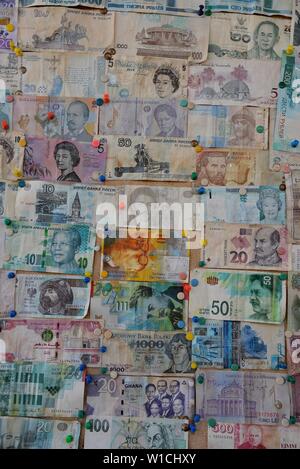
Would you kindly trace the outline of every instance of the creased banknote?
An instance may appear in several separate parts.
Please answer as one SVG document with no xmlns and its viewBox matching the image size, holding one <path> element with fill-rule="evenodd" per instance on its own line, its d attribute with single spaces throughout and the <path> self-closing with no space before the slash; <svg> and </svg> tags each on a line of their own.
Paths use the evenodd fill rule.
<svg viewBox="0 0 300 469">
<path fill-rule="evenodd" d="M 211 270 L 195 269 L 190 274 L 191 280 L 196 281 L 197 285 L 191 289 L 189 296 L 189 317 L 200 314 L 206 318 L 220 320 L 231 320 L 280 324 L 285 319 L 286 299 L 286 280 L 282 279 L 280 274 L 265 272 L 258 272 Z"/>
<path fill-rule="evenodd" d="M 268 108 L 233 106 L 214 106 L 196 105 L 188 114 L 188 129 L 187 133 L 188 137 L 195 139 L 204 147 L 217 147 L 222 148 L 227 147 L 249 149 L 249 148 L 264 149 L 268 148 Z"/>
<path fill-rule="evenodd" d="M 117 281 L 110 282 L 98 282 L 94 287 L 90 313 L 92 318 L 99 319 L 103 319 L 106 327 L 112 329 L 135 330 L 172 331 L 180 329 L 180 321 L 187 321 L 187 304 L 182 284 L 170 283 L 123 282 Z"/>
<path fill-rule="evenodd" d="M 185 0 L 117 0 L 107 0 L 107 6 L 110 10 L 125 11 L 130 11 L 146 13 L 164 13 L 168 15 L 174 14 L 179 15 L 183 15 L 185 16 L 189 14 L 194 15 L 198 13 L 199 9 L 199 0 L 189 0 L 188 2 Z"/>
<path fill-rule="evenodd" d="M 97 366 L 100 361 L 100 355 L 101 335 L 103 326 L 103 322 L 98 321 L 80 320 L 30 319 L 16 319 L 12 320 L 4 320 L 0 321 L 1 330 L 0 334 L 0 338 L 5 344 L 5 352 L 0 354 L 2 362 L 21 362 L 37 362 L 60 363 L 66 363 L 78 365 L 82 362 L 91 366 Z"/>
<path fill-rule="evenodd" d="M 0 79 L 3 80 L 0 89 L 0 103 L 5 103 L 6 97 L 6 93 L 11 94 L 15 92 L 20 89 L 21 83 L 21 76 L 19 68 L 21 60 L 21 57 L 17 57 L 14 53 L 10 52 L 4 52 L 4 50 L 1 54 L 0 73 Z"/>
<path fill-rule="evenodd" d="M 298 272 L 293 270 L 288 273 L 288 316 L 287 314 L 288 322 L 287 327 L 288 331 L 300 331 L 300 272 Z"/>
<path fill-rule="evenodd" d="M 109 104 L 101 107 L 99 115 L 99 131 L 100 135 L 125 135 L 129 137 L 134 136 L 159 137 L 178 137 L 182 138 L 187 136 L 187 127 L 188 113 L 186 109 L 180 106 L 178 100 L 167 100 L 163 102 L 157 98 L 152 100 L 128 99 L 129 100 L 115 99 Z"/>
<path fill-rule="evenodd" d="M 295 154 L 300 152 L 299 145 L 294 143 L 294 141 L 298 142 L 299 134 L 300 99 L 299 95 L 300 71 L 300 64 L 295 63 L 295 55 L 288 55 L 283 51 L 282 58 L 282 64 L 280 80 L 284 85 L 279 90 L 276 119 L 274 134 L 273 150 L 287 151 Z"/>
<path fill-rule="evenodd" d="M 13 126 L 14 130 L 24 132 L 27 136 L 53 138 L 62 138 L 68 141 L 72 140 L 91 143 L 93 139 L 93 135 L 97 132 L 97 122 L 98 110 L 94 99 L 82 98 L 66 98 L 33 96 L 17 96 L 14 102 L 14 119 Z M 53 118 L 49 120 L 48 113 L 53 113 Z M 75 154 L 73 158 L 75 161 Z"/>
<path fill-rule="evenodd" d="M 201 260 L 205 260 L 207 268 L 222 268 L 270 270 L 277 270 L 284 271 L 288 270 L 288 248 L 287 229 L 279 225 L 268 225 L 264 226 L 256 225 L 248 225 L 220 224 L 207 223 L 205 227 L 205 236 L 208 241 L 207 246 L 201 250 Z"/>
<path fill-rule="evenodd" d="M 193 331 L 194 337 L 192 345 L 192 360 L 199 364 L 199 368 L 229 368 L 237 364 L 241 369 L 271 369 L 276 370 L 286 367 L 285 362 L 285 345 L 284 326 L 264 324 L 251 324 L 240 322 L 213 320 L 207 320 L 203 326 L 193 322 Z"/>
<path fill-rule="evenodd" d="M 119 237 L 115 238 L 110 237 L 106 237 L 103 242 L 101 261 L 101 276 L 106 271 L 108 280 L 130 280 L 152 282 L 165 281 L 180 282 L 188 281 L 189 265 L 189 253 L 186 247 L 186 239 L 171 237 L 172 238 L 153 237 L 150 231 L 147 238 L 141 237 L 134 238 L 129 236 L 126 238 Z"/>
<path fill-rule="evenodd" d="M 216 0 L 205 0 L 205 6 L 213 11 L 224 11 L 244 13 L 255 13 L 269 15 L 273 15 L 292 16 L 292 0 L 223 0 L 220 2 L 216 2 Z"/>
<path fill-rule="evenodd" d="M 19 25 L 18 20 L 18 14 L 17 1 L 13 1 L 4 3 L 0 3 L 0 52 L 10 50 L 10 41 L 17 42 L 17 37 Z M 13 31 L 10 31 L 5 27 L 9 24 L 13 24 L 14 28 Z"/>
<path fill-rule="evenodd" d="M 300 170 L 293 170 L 286 176 L 287 198 L 287 215 L 289 232 L 290 240 L 294 243 L 300 243 Z"/>
<path fill-rule="evenodd" d="M 132 56 L 146 56 L 163 57 L 171 59 L 183 59 L 196 62 L 201 62 L 207 59 L 210 20 L 207 16 L 198 17 L 200 16 L 190 17 L 186 16 L 178 17 L 169 15 L 167 16 L 163 15 L 137 14 L 123 12 L 115 14 L 115 46 L 117 53 L 116 58 L 124 54 Z"/>
<path fill-rule="evenodd" d="M 93 382 L 87 386 L 87 397 L 86 414 L 88 418 L 91 416 L 114 416 L 150 418 L 176 418 L 186 416 L 190 416 L 194 415 L 195 395 L 194 379 L 190 378 L 175 377 L 176 379 L 168 377 L 137 377 L 119 376 L 115 381 L 106 375 L 93 375 Z"/>
<path fill-rule="evenodd" d="M 208 449 L 243 449 L 247 450 L 266 449 L 299 449 L 300 430 L 299 426 L 293 425 L 287 427 L 281 426 L 252 425 L 252 424 L 245 425 L 237 423 L 217 423 L 216 427 L 208 427 Z"/>
<path fill-rule="evenodd" d="M 225 57 L 229 59 L 238 59 L 242 60 L 246 59 L 269 60 L 269 61 L 280 60 L 282 51 L 290 44 L 291 20 L 287 18 L 276 18 L 268 19 L 262 16 L 251 15 L 242 15 L 238 13 L 214 13 L 211 18 L 209 45 L 209 57 L 213 58 L 217 58 Z M 258 67 L 262 68 L 265 66 L 260 62 Z"/>
<path fill-rule="evenodd" d="M 27 145 L 24 152 L 24 163 L 23 168 L 25 179 L 36 179 L 44 181 L 92 184 L 100 184 L 99 177 L 105 174 L 105 170 L 107 150 L 107 146 L 104 139 L 100 139 L 97 147 L 93 147 L 89 141 L 84 142 L 74 141 L 70 139 L 64 140 L 64 139 L 40 137 L 27 137 Z M 90 189 L 95 191 L 95 186 Z"/>
<path fill-rule="evenodd" d="M 18 273 L 17 279 L 16 300 L 16 309 L 18 318 L 24 318 L 31 317 L 35 318 L 42 317 L 74 318 L 79 319 L 84 317 L 87 313 L 89 305 L 91 284 L 85 282 L 82 277 L 76 276 L 37 275 L 31 275 L 22 273 Z"/>
<path fill-rule="evenodd" d="M 92 265 L 94 254 L 95 233 L 93 229 L 87 225 L 77 224 L 71 225 L 37 224 L 33 225 L 28 222 L 12 221 L 7 230 L 6 229 L 4 247 L 6 255 L 2 267 L 6 269 L 11 269 L 44 272 L 52 272 L 72 274 L 83 274 L 87 271 L 92 271 Z"/>
<path fill-rule="evenodd" d="M 142 449 L 188 449 L 188 434 L 182 430 L 182 425 L 186 420 L 162 419 L 154 420 L 143 419 L 128 417 L 106 417 L 98 416 L 101 418 L 90 419 L 90 429 L 85 432 L 84 449 L 129 449 L 133 450 Z"/>
<path fill-rule="evenodd" d="M 41 53 L 25 52 L 21 58 L 22 67 L 23 72 L 21 76 L 20 90 L 25 94 L 43 96 L 55 96 L 68 97 L 79 96 L 82 98 L 101 96 L 105 89 L 101 77 L 105 75 L 106 61 L 102 54 L 73 52 L 64 53 L 59 51 L 55 53 L 45 51 Z"/>
<path fill-rule="evenodd" d="M 87 6 L 87 1 L 85 0 L 19 0 L 20 4 L 20 6 L 24 7 L 35 6 L 39 5 L 42 6 L 49 6 L 53 5 L 58 6 L 67 6 L 67 7 L 80 5 L 81 6 Z M 88 7 L 93 8 L 102 8 L 106 7 L 106 4 L 107 0 L 89 0 L 88 3 Z"/>
<path fill-rule="evenodd" d="M 287 358 L 288 370 L 291 375 L 300 374 L 300 332 L 293 332 L 288 331 L 286 332 L 287 352 Z"/>
<path fill-rule="evenodd" d="M 185 181 L 189 180 L 192 172 L 196 170 L 196 158 L 194 150 L 191 145 L 190 140 L 177 138 L 171 139 L 162 137 L 158 138 L 129 137 L 108 135 L 104 138 L 107 142 L 107 152 L 106 175 L 109 179 L 128 180 L 142 180 Z"/>
<path fill-rule="evenodd" d="M 18 37 L 18 43 L 22 49 L 30 51 L 41 51 L 45 50 L 52 51 L 65 51 L 94 52 L 114 45 L 114 13 L 110 12 L 104 16 L 100 11 L 92 10 L 84 10 L 69 8 L 59 8 L 55 7 L 19 8 Z"/>
<path fill-rule="evenodd" d="M 186 98 L 187 94 L 187 64 L 186 60 L 173 59 L 171 60 L 149 57 L 132 57 L 125 55 L 121 55 L 120 57 L 116 57 L 112 62 L 107 65 L 106 78 L 106 90 L 112 99 L 125 98 L 138 98 L 143 99 L 148 98 L 150 99 L 154 97 L 163 100 L 165 99 Z"/>
<path fill-rule="evenodd" d="M 288 419 L 293 412 L 291 388 L 291 384 L 286 381 L 287 375 L 268 372 L 242 372 L 222 371 L 208 371 L 204 372 L 200 371 L 196 376 L 196 380 L 200 375 L 204 379 L 203 383 L 196 386 L 196 412 L 206 419 L 213 418 L 220 422 L 231 422 L 253 424 L 276 425 L 281 424 L 283 419 Z M 278 378 L 283 378 L 279 385 Z"/>
<path fill-rule="evenodd" d="M 111 371 L 117 371 L 120 375 L 137 374 L 151 375 L 164 374 L 176 374 L 193 373 L 191 366 L 191 341 L 187 341 L 185 333 L 157 332 L 136 332 L 116 331 L 113 331 L 113 337 L 109 339 L 103 338 L 103 344 L 107 346 L 107 352 L 101 355 L 101 366 L 107 367 Z"/>
<path fill-rule="evenodd" d="M 204 205 L 205 221 L 212 222 L 241 223 L 258 224 L 277 224 L 286 225 L 286 209 L 285 192 L 279 190 L 279 186 L 250 186 L 244 188 L 242 196 L 240 193 L 240 188 L 225 188 L 213 187 L 208 189 L 205 193 L 201 195 L 201 201 Z"/>
<path fill-rule="evenodd" d="M 8 271 L 1 270 L 0 273 L 0 317 L 4 317 L 8 315 L 10 311 L 14 310 L 15 298 L 16 279 L 15 272 L 11 272 L 15 275 L 11 278 L 8 277 Z"/>
<path fill-rule="evenodd" d="M 62 365 L 43 363 L 22 364 L 8 363 L 0 363 L 0 414 L 6 416 L 51 417 L 78 417 L 78 411 L 83 409 L 84 383 L 81 370 L 73 365 L 63 364 Z"/>
<path fill-rule="evenodd" d="M 296 60 L 299 64 L 300 58 L 300 4 L 299 0 L 293 0 L 293 5 L 292 26 L 292 44 L 294 45 L 295 49 Z"/>
<path fill-rule="evenodd" d="M 16 417 L 0 417 L 0 434 L 1 436 L 0 449 L 77 449 L 78 447 L 80 432 L 80 423 L 75 421 L 66 421 L 39 419 Z M 72 435 L 72 441 L 67 443 L 65 438 Z"/>
<path fill-rule="evenodd" d="M 280 62 L 269 61 L 263 63 L 259 60 L 251 61 L 242 64 L 240 60 L 223 58 L 210 60 L 200 65 L 193 65 L 189 66 L 188 87 L 189 98 L 193 103 L 205 105 L 234 105 L 238 104 L 254 106 L 276 107 L 278 92 L 278 84 L 280 73 Z M 264 80 L 267 74 L 269 80 Z"/>
<path fill-rule="evenodd" d="M 80 224 L 85 223 L 93 225 L 95 221 L 95 215 L 98 197 L 101 192 L 89 190 L 87 186 L 79 183 L 71 185 L 63 184 L 55 184 L 39 181 L 32 181 L 23 188 L 19 188 L 16 197 L 15 218 L 21 221 L 31 221 L 37 223 L 75 223 Z"/>
<path fill-rule="evenodd" d="M 16 180 L 14 173 L 17 169 L 22 171 L 23 165 L 24 147 L 20 145 L 20 140 L 25 138 L 23 132 L 13 132 L 11 131 L 7 133 L 0 136 L 0 177 L 9 180 Z M 0 108 L 1 109 L 1 103 Z"/>
</svg>

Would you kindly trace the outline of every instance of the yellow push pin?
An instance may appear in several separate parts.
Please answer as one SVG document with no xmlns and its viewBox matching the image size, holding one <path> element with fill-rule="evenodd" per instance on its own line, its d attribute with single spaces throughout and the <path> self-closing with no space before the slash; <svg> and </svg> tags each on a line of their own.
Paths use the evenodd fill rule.
<svg viewBox="0 0 300 469">
<path fill-rule="evenodd" d="M 13 24 L 12 23 L 8 23 L 6 26 L 6 30 L 9 32 L 13 32 L 15 28 Z"/>
<path fill-rule="evenodd" d="M 182 230 L 182 237 L 185 238 L 187 237 L 187 234 L 186 230 Z"/>
<path fill-rule="evenodd" d="M 91 278 L 92 277 L 92 273 L 88 271 L 89 272 L 85 272 L 85 277 Z"/>
<path fill-rule="evenodd" d="M 25 138 L 23 137 L 21 137 L 19 141 L 19 146 L 21 147 L 25 147 L 27 144 L 27 142 Z"/>
<path fill-rule="evenodd" d="M 185 335 L 186 339 L 186 340 L 191 341 L 193 340 L 194 336 L 192 332 L 187 332 L 186 337 Z"/>
<path fill-rule="evenodd" d="M 204 240 L 201 240 L 201 246 L 204 247 L 208 244 L 208 241 L 206 239 L 202 239 Z"/>
<path fill-rule="evenodd" d="M 17 168 L 14 168 L 12 172 L 15 177 L 18 178 L 22 177 L 23 174 L 21 170 Z"/>
<path fill-rule="evenodd" d="M 14 50 L 15 48 L 15 44 L 13 40 L 10 40 L 9 42 L 9 46 L 11 50 Z"/>
<path fill-rule="evenodd" d="M 108 272 L 106 271 L 102 271 L 101 276 L 103 278 L 107 278 L 108 276 Z"/>
<path fill-rule="evenodd" d="M 203 147 L 199 145 L 198 145 L 194 147 L 195 151 L 198 153 L 199 153 L 203 151 Z"/>
<path fill-rule="evenodd" d="M 292 45 L 288 45 L 286 49 L 286 54 L 288 55 L 292 55 L 294 52 L 294 46 Z"/>
<path fill-rule="evenodd" d="M 22 56 L 23 54 L 23 50 L 22 52 L 21 48 L 16 47 L 15 46 L 14 51 L 17 57 L 18 56 Z"/>
<path fill-rule="evenodd" d="M 195 369 L 199 368 L 198 367 L 197 363 L 193 361 L 192 363 L 191 361 L 191 369 L 195 370 Z"/>
</svg>

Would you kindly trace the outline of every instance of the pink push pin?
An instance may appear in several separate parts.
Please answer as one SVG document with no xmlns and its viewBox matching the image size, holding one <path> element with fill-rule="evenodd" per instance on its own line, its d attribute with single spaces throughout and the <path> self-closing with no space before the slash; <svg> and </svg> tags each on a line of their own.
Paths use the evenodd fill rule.
<svg viewBox="0 0 300 469">
<path fill-rule="evenodd" d="M 119 208 L 122 209 L 124 209 L 126 205 L 124 201 L 121 201 L 119 204 Z"/>
<path fill-rule="evenodd" d="M 91 144 L 93 146 L 91 147 L 97 148 L 98 148 L 98 147 L 100 143 L 100 141 L 98 140 L 93 140 Z"/>
<path fill-rule="evenodd" d="M 185 272 L 181 272 L 179 273 L 179 277 L 181 280 L 185 280 L 187 277 L 186 273 Z"/>
</svg>

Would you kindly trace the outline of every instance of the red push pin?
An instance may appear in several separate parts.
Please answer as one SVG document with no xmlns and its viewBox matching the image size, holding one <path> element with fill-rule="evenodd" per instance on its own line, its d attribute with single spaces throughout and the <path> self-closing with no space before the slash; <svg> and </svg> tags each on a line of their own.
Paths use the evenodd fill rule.
<svg viewBox="0 0 300 469">
<path fill-rule="evenodd" d="M 93 140 L 91 144 L 94 148 L 98 148 L 98 147 L 100 143 L 100 141 L 95 139 L 96 140 Z"/>
<path fill-rule="evenodd" d="M 186 280 L 187 276 L 185 272 L 180 272 L 179 274 L 179 278 L 182 280 Z"/>
<path fill-rule="evenodd" d="M 191 285 L 187 283 L 186 282 L 183 286 L 184 293 L 188 293 L 190 292 L 192 287 L 191 286 Z"/>
<path fill-rule="evenodd" d="M 108 93 L 104 93 L 103 96 L 103 100 L 104 104 L 108 104 L 110 102 L 110 98 Z"/>
<path fill-rule="evenodd" d="M 52 120 L 56 117 L 55 116 L 54 112 L 48 112 L 47 115 L 48 120 Z"/>
<path fill-rule="evenodd" d="M 7 130 L 9 129 L 9 125 L 8 123 L 4 118 L 1 122 L 1 126 L 3 130 Z"/>
</svg>

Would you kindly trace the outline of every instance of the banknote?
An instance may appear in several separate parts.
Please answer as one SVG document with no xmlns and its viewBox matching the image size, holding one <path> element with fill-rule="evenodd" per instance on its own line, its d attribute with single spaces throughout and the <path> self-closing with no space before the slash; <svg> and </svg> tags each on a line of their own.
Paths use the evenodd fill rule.
<svg viewBox="0 0 300 469">
<path fill-rule="evenodd" d="M 237 423 L 217 423 L 216 427 L 208 427 L 208 449 L 243 449 L 247 450 L 264 449 L 299 449 L 300 447 L 299 443 L 300 433 L 299 426 L 293 425 L 286 427 L 282 426 L 252 425 L 251 424 L 245 425 Z"/>
<path fill-rule="evenodd" d="M 210 9 L 213 11 L 226 11 L 242 13 L 255 13 L 267 15 L 278 15 L 291 17 L 292 13 L 292 0 L 223 0 L 220 2 L 216 2 L 216 0 L 205 0 L 205 7 Z"/>
<path fill-rule="evenodd" d="M 299 0 L 293 0 L 293 4 L 292 25 L 292 35 L 291 33 L 292 39 L 292 44 L 294 45 L 295 49 L 296 60 L 299 64 L 300 58 L 300 4 Z"/>
<path fill-rule="evenodd" d="M 1 341 L 5 343 L 5 352 L 1 354 L 1 361 L 12 362 L 37 362 L 60 363 L 66 363 L 79 366 L 82 362 L 91 366 L 97 366 L 100 362 L 100 354 L 101 336 L 103 325 L 101 321 L 78 320 L 38 319 L 14 319 L 0 321 L 1 330 L 0 335 Z"/>
<path fill-rule="evenodd" d="M 8 271 L 0 270 L 0 317 L 4 317 L 8 315 L 10 311 L 14 310 L 15 299 L 16 277 L 15 271 L 11 273 L 15 276 L 11 278 L 8 277 Z"/>
<path fill-rule="evenodd" d="M 219 422 L 231 422 L 247 424 L 276 425 L 280 425 L 283 419 L 289 419 L 293 412 L 291 385 L 286 379 L 288 375 L 271 372 L 256 372 L 208 371 L 201 371 L 196 374 L 196 380 L 200 375 L 203 380 L 202 384 L 196 386 L 196 413 L 205 418 L 205 419 L 214 418 Z"/>
<path fill-rule="evenodd" d="M 88 419 L 91 416 L 113 416 L 151 418 L 174 418 L 193 415 L 195 411 L 194 407 L 195 403 L 195 395 L 194 380 L 191 378 L 185 378 L 179 377 L 175 379 L 168 377 L 138 377 L 120 376 L 114 380 L 107 375 L 93 375 L 93 382 L 87 386 L 87 397 L 86 414 Z"/>
<path fill-rule="evenodd" d="M 93 135 L 97 132 L 97 119 L 98 109 L 94 99 L 82 98 L 66 98 L 33 96 L 16 96 L 13 107 L 14 113 L 14 117 L 13 126 L 14 130 L 24 132 L 27 136 L 53 138 L 63 138 L 66 140 L 72 140 L 91 143 L 93 139 Z M 49 112 L 53 114 L 53 118 L 49 119 Z"/>
<path fill-rule="evenodd" d="M 270 128 L 269 137 L 269 168 L 273 173 L 273 174 L 277 173 L 279 176 L 281 171 L 282 172 L 286 173 L 291 170 L 292 171 L 300 169 L 300 162 L 297 153 L 293 153 L 289 151 L 281 151 L 273 149 L 273 144 L 275 131 L 276 109 L 270 109 L 269 118 L 269 130 Z"/>
<path fill-rule="evenodd" d="M 0 3 L 0 52 L 10 50 L 10 41 L 17 42 L 17 36 L 19 24 L 18 21 L 18 11 L 16 3 L 14 2 Z M 12 24 L 15 26 L 13 31 L 8 31 L 6 27 L 8 24 Z"/>
<path fill-rule="evenodd" d="M 107 152 L 106 175 L 109 179 L 142 180 L 185 181 L 189 180 L 196 167 L 196 159 L 194 150 L 191 146 L 190 140 L 163 138 L 124 137 L 112 135 L 107 135 L 105 138 L 107 142 Z"/>
<path fill-rule="evenodd" d="M 19 0 L 20 6 L 25 7 L 34 6 L 38 6 L 38 5 L 42 6 L 55 5 L 68 6 L 66 7 L 82 5 L 83 6 L 87 6 L 87 1 L 85 0 Z M 106 7 L 106 4 L 107 0 L 89 0 L 88 3 L 88 7 L 91 8 L 101 8 Z"/>
<path fill-rule="evenodd" d="M 255 60 L 241 64 L 241 60 L 231 58 L 229 63 L 227 58 L 207 60 L 205 64 L 193 65 L 189 66 L 188 88 L 189 99 L 194 103 L 204 105 L 234 105 L 238 104 L 254 106 L 276 107 L 278 92 L 278 84 L 280 73 L 280 62 Z M 269 80 L 264 80 L 267 74 Z"/>
<path fill-rule="evenodd" d="M 170 283 L 123 282 L 117 281 L 110 282 L 99 282 L 94 286 L 90 312 L 92 318 L 104 320 L 105 326 L 111 329 L 136 330 L 171 331 L 180 329 L 181 321 L 187 322 L 187 304 L 182 284 Z"/>
<path fill-rule="evenodd" d="M 23 171 L 26 179 L 36 179 L 44 181 L 92 184 L 99 184 L 99 177 L 105 174 L 106 159 L 107 153 L 107 146 L 103 138 L 98 141 L 98 146 L 93 146 L 88 142 L 82 142 L 76 141 L 42 137 L 27 137 L 27 145 L 24 152 L 24 160 Z M 95 186 L 90 189 L 95 191 Z"/>
<path fill-rule="evenodd" d="M 37 317 L 43 317 L 74 318 L 79 319 L 84 317 L 87 313 L 89 305 L 90 293 L 90 283 L 86 283 L 82 277 L 78 276 L 37 275 L 18 273 L 16 295 L 16 309 L 18 318 Z"/>
<path fill-rule="evenodd" d="M 78 449 L 79 438 L 80 434 L 80 423 L 75 421 L 66 421 L 39 419 L 16 417 L 0 417 L 0 432 L 1 438 L 0 449 Z M 70 434 L 73 440 L 67 444 L 66 439 Z"/>
<path fill-rule="evenodd" d="M 193 15 L 199 11 L 199 0 L 190 0 L 188 3 L 184 0 L 138 0 L 134 1 L 130 0 L 107 0 L 107 6 L 110 10 L 127 11 L 131 11 L 145 13 L 160 13 L 169 15 L 173 14 L 178 15 L 183 15 L 185 16 L 189 14 Z"/>
<path fill-rule="evenodd" d="M 210 147 L 217 147 L 222 148 L 226 147 L 235 148 L 237 147 L 247 149 L 251 148 L 264 149 L 268 148 L 268 108 L 233 106 L 213 106 L 197 105 L 191 110 L 189 110 L 188 119 L 188 127 L 187 136 L 197 140 L 201 146 L 205 148 Z"/>
<path fill-rule="evenodd" d="M 282 278 L 280 274 L 257 271 L 257 272 L 213 270 L 193 269 L 190 274 L 191 280 L 196 281 L 197 285 L 190 290 L 189 299 L 189 316 L 192 317 L 199 314 L 205 318 L 214 319 L 270 323 L 278 324 L 282 323 L 285 317 L 286 303 L 286 285 L 287 281 Z"/>
<path fill-rule="evenodd" d="M 181 17 L 169 15 L 168 16 L 157 14 L 153 15 L 147 14 L 135 14 L 122 12 L 115 15 L 115 46 L 117 53 L 116 58 L 125 51 L 127 55 L 135 57 L 138 56 L 146 56 L 163 57 L 173 59 L 183 59 L 191 61 L 200 62 L 206 60 L 208 51 L 210 18 L 206 16 L 199 17 L 183 16 Z"/>
<path fill-rule="evenodd" d="M 243 195 L 240 194 L 240 187 L 233 188 L 213 187 L 208 189 L 205 193 L 201 195 L 201 201 L 204 205 L 205 220 L 209 222 L 214 222 L 262 224 L 279 224 L 286 225 L 286 209 L 285 192 L 280 190 L 278 186 L 250 186 L 243 189 Z"/>
<path fill-rule="evenodd" d="M 104 16 L 100 11 L 92 10 L 89 11 L 71 8 L 43 7 L 33 8 L 19 8 L 18 35 L 18 43 L 22 49 L 32 51 L 41 51 L 45 50 L 54 51 L 69 51 L 92 52 L 103 50 L 114 45 L 114 13 L 110 12 Z"/>
<path fill-rule="evenodd" d="M 284 271 L 288 270 L 288 250 L 287 229 L 279 225 L 268 225 L 264 226 L 256 225 L 248 225 L 220 224 L 207 223 L 205 227 L 205 236 L 208 242 L 207 246 L 201 250 L 201 260 L 205 261 L 208 268 L 222 268 L 270 270 L 277 270 Z"/>
<path fill-rule="evenodd" d="M 182 431 L 182 424 L 186 422 L 183 420 L 166 419 L 152 420 L 127 417 L 106 417 L 103 419 L 101 415 L 100 418 L 90 419 L 90 426 L 89 430 L 85 431 L 84 444 L 84 449 L 129 449 L 133 450 L 142 449 L 188 449 L 188 439 L 187 432 Z"/>
<path fill-rule="evenodd" d="M 87 186 L 79 183 L 71 185 L 63 184 L 55 184 L 39 181 L 32 181 L 23 188 L 19 188 L 16 198 L 15 216 L 17 220 L 26 221 L 32 221 L 36 223 L 82 223 L 93 224 L 95 220 L 95 216 L 97 200 L 97 191 L 90 191 Z"/>
<path fill-rule="evenodd" d="M 9 128 L 10 129 L 12 129 L 12 121 L 13 123 L 12 116 L 12 112 L 13 108 L 12 103 L 10 103 L 6 101 L 7 102 L 0 102 L 0 124 L 1 122 L 0 128 L 0 138 L 5 137 L 3 138 L 7 137 Z M 5 123 L 5 127 L 8 125 L 8 129 L 7 128 L 3 128 L 2 122 Z M 2 153 L 4 153 L 5 158 L 5 154 L 1 148 L 1 159 L 3 158 Z M 2 58 L 2 53 L 1 56 Z"/>
<path fill-rule="evenodd" d="M 14 218 L 15 214 L 15 207 L 16 199 L 18 188 L 18 184 L 15 182 L 10 182 L 6 180 L 0 180 L 0 219 L 5 218 Z M 1 137 L 0 139 L 0 146 L 1 144 Z"/>
<path fill-rule="evenodd" d="M 52 272 L 72 274 L 83 274 L 87 271 L 92 271 L 92 267 L 94 251 L 95 235 L 94 230 L 87 225 L 77 224 L 72 225 L 38 224 L 33 225 L 28 222 L 11 221 L 9 228 L 5 234 L 4 248 L 7 255 L 6 259 L 3 263 L 2 268 L 9 269 L 44 272 Z"/>
<path fill-rule="evenodd" d="M 287 214 L 289 233 L 290 238 L 293 243 L 299 243 L 300 239 L 300 191 L 300 170 L 293 170 L 288 174 L 286 176 L 287 198 Z"/>
<path fill-rule="evenodd" d="M 199 364 L 199 368 L 229 368 L 237 364 L 241 369 L 267 369 L 278 370 L 286 367 L 285 362 L 285 346 L 284 325 L 255 324 L 251 324 L 240 322 L 213 320 L 207 320 L 203 326 L 193 322 L 193 331 L 194 337 L 192 345 L 192 360 Z"/>
<path fill-rule="evenodd" d="M 84 382 L 81 370 L 73 365 L 65 364 L 60 365 L 56 364 L 42 363 L 19 364 L 13 363 L 0 363 L 0 413 L 2 416 L 55 417 L 78 417 L 78 411 L 83 408 Z"/>
<path fill-rule="evenodd" d="M 214 13 L 211 18 L 211 22 L 208 53 L 210 58 L 221 57 L 228 57 L 230 60 L 235 58 L 240 60 L 249 59 L 268 60 L 272 61 L 276 60 L 280 60 L 282 51 L 290 44 L 291 20 L 288 18 L 279 18 L 275 17 L 270 20 L 260 16 L 252 15 L 242 15 L 238 13 L 233 13 L 229 15 L 226 13 Z M 259 67 L 264 67 L 260 61 Z"/>
<path fill-rule="evenodd" d="M 105 90 L 104 82 L 100 79 L 105 75 L 106 61 L 102 54 L 90 53 L 86 54 L 79 52 L 59 52 L 52 53 L 44 50 L 42 53 L 24 52 L 21 58 L 22 70 L 20 86 L 20 90 L 27 95 L 71 97 L 78 96 L 82 98 L 101 96 Z"/>
<path fill-rule="evenodd" d="M 19 66 L 21 61 L 21 57 L 17 57 L 14 53 L 10 52 L 2 51 L 1 54 L 0 73 L 0 77 L 2 84 L 0 91 L 0 103 L 4 103 L 6 100 L 6 94 L 12 94 L 20 89 L 21 75 L 19 70 Z"/>
<path fill-rule="evenodd" d="M 150 375 L 192 373 L 191 364 L 191 341 L 187 341 L 185 333 L 157 332 L 137 332 L 119 331 L 113 330 L 113 337 L 109 339 L 103 338 L 103 344 L 108 347 L 106 353 L 101 355 L 101 366 L 106 367 L 111 371 L 117 371 L 120 375 L 137 374 Z"/>
<path fill-rule="evenodd" d="M 106 89 L 112 99 L 126 98 L 130 98 L 150 99 L 154 97 L 162 100 L 166 99 L 187 98 L 187 64 L 186 60 L 174 59 L 170 60 L 151 57 L 133 57 L 121 55 L 121 56 L 108 63 L 106 75 L 107 76 Z"/>
<path fill-rule="evenodd" d="M 294 271 L 295 270 L 288 272 L 288 313 L 287 317 L 288 321 L 287 327 L 288 331 L 300 331 L 300 272 Z"/>
<path fill-rule="evenodd" d="M 23 132 L 16 132 L 10 131 L 0 136 L 0 178 L 8 180 L 16 180 L 15 170 L 22 170 L 23 166 L 24 151 L 24 147 L 20 145 L 20 140 L 25 138 Z"/>
<path fill-rule="evenodd" d="M 260 161 L 261 156 L 259 151 L 236 150 L 230 149 L 226 150 L 219 148 L 218 149 L 204 150 L 196 154 L 196 161 L 197 183 L 203 186 L 211 186 L 252 185 L 256 183 L 260 165 Z"/>
<path fill-rule="evenodd" d="M 179 102 L 175 100 L 167 100 L 162 103 L 159 99 L 152 100 L 128 99 L 128 100 L 116 99 L 109 104 L 100 108 L 99 117 L 99 133 L 102 135 L 126 135 L 127 137 L 136 136 L 159 137 L 176 137 L 182 138 L 187 136 L 187 110 L 180 106 Z"/>
<path fill-rule="evenodd" d="M 273 146 L 273 150 L 285 151 L 298 154 L 300 151 L 297 138 L 299 137 L 299 125 L 300 105 L 299 92 L 300 70 L 300 64 L 295 63 L 295 55 L 288 55 L 284 52 L 282 55 L 282 64 L 280 82 L 284 85 L 279 90 L 278 102 L 274 135 Z"/>
<path fill-rule="evenodd" d="M 115 238 L 110 237 L 106 237 L 103 241 L 101 260 L 101 276 L 106 271 L 107 280 L 130 280 L 152 282 L 168 281 L 181 283 L 188 281 L 189 267 L 189 253 L 186 247 L 186 242 L 184 238 L 164 238 L 160 237 L 153 238 L 151 231 L 148 238 L 140 237 L 135 238 L 130 236 L 126 238 L 119 237 Z"/>
</svg>

